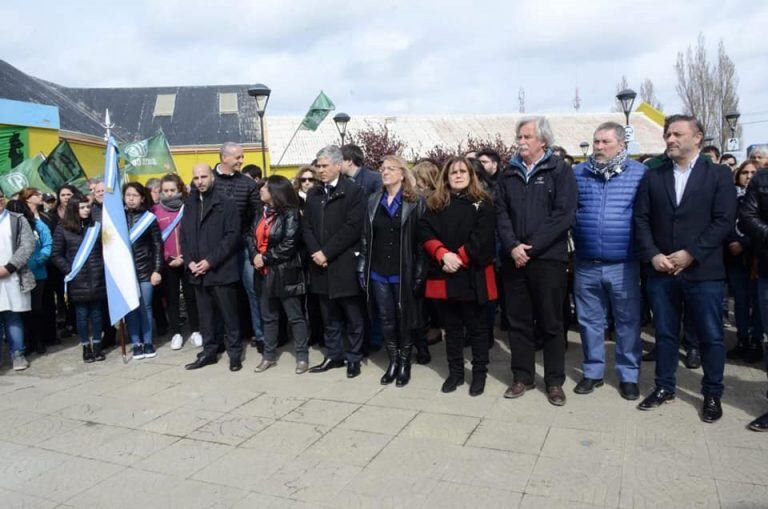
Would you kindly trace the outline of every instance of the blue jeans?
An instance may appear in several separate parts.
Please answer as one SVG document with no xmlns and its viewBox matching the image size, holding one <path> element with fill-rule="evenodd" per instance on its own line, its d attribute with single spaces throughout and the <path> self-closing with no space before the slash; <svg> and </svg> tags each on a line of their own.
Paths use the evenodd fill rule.
<svg viewBox="0 0 768 509">
<path fill-rule="evenodd" d="M 735 320 L 739 342 L 745 345 L 749 343 L 761 346 L 763 333 L 760 309 L 758 303 L 758 295 L 757 282 L 750 279 L 750 268 L 740 265 L 732 265 L 726 267 L 728 287 L 734 301 Z"/>
<path fill-rule="evenodd" d="M 142 281 L 139 283 L 140 289 L 140 300 L 139 307 L 126 315 L 125 321 L 128 334 L 133 345 L 145 344 L 150 345 L 153 343 L 152 332 L 152 297 L 154 286 L 148 281 Z"/>
<path fill-rule="evenodd" d="M 93 343 L 100 343 L 102 332 L 102 318 L 103 301 L 99 300 L 74 304 L 77 331 L 82 345 L 90 345 L 89 332 L 89 324 L 92 332 Z"/>
<path fill-rule="evenodd" d="M 18 352 L 22 354 L 24 353 L 24 332 L 21 314 L 13 311 L 2 311 L 0 314 L 0 328 L 4 328 L 6 337 L 9 343 L 9 346 L 12 357 Z"/>
<path fill-rule="evenodd" d="M 610 310 L 616 333 L 615 368 L 620 382 L 638 383 L 642 349 L 640 334 L 641 307 L 640 268 L 638 262 L 620 263 L 607 263 L 575 260 L 574 292 L 584 356 L 583 367 L 584 377 L 592 379 L 603 379 L 605 369 L 605 352 L 604 335 Z"/>
<path fill-rule="evenodd" d="M 656 333 L 656 350 L 657 354 L 655 383 L 657 387 L 674 392 L 676 387 L 676 371 L 679 360 L 679 335 L 682 306 L 690 316 L 695 318 L 694 325 L 700 348 L 704 374 L 702 380 L 702 394 L 720 397 L 724 391 L 723 378 L 725 359 L 724 336 L 722 318 L 722 301 L 724 293 L 724 284 L 723 280 L 705 281 L 689 281 L 680 276 L 673 277 L 651 274 L 648 278 L 648 290 Z"/>
<path fill-rule="evenodd" d="M 242 260 L 242 271 L 241 278 L 242 284 L 248 297 L 251 316 L 251 321 L 254 334 L 258 341 L 264 341 L 264 331 L 261 314 L 260 305 L 260 300 L 259 295 L 254 283 L 254 268 L 249 257 L 248 250 L 246 246 L 240 253 L 239 256 Z"/>
</svg>

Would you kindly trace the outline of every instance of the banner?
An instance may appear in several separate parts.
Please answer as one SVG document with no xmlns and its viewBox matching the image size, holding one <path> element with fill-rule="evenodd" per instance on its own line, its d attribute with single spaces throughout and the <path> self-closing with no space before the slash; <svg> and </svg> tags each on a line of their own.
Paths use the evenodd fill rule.
<svg viewBox="0 0 768 509">
<path fill-rule="evenodd" d="M 29 157 L 28 149 L 29 145 L 28 140 L 28 129 L 24 127 L 12 127 L 0 127 L 0 175 L 8 173 L 13 168 L 19 165 Z"/>
<path fill-rule="evenodd" d="M 17 193 L 22 189 L 26 187 L 33 187 L 38 188 L 42 193 L 53 192 L 40 177 L 39 169 L 44 162 L 43 154 L 39 154 L 34 157 L 24 161 L 9 172 L 0 176 L 0 187 L 8 198 Z"/>
<path fill-rule="evenodd" d="M 125 162 L 124 170 L 127 174 L 132 175 L 158 174 L 177 173 L 176 168 L 171 155 L 170 148 L 166 139 L 162 132 L 158 132 L 155 136 L 144 140 L 126 144 L 122 148 L 121 152 Z"/>
<path fill-rule="evenodd" d="M 327 116 L 329 112 L 335 109 L 334 103 L 321 91 L 320 93 L 311 106 L 301 123 L 300 128 L 307 130 L 315 131 L 320 124 Z"/>
<path fill-rule="evenodd" d="M 40 176 L 50 189 L 56 190 L 64 184 L 69 184 L 74 186 L 82 192 L 87 195 L 89 190 L 85 173 L 69 143 L 65 140 L 61 140 L 49 155 L 39 170 Z"/>
</svg>

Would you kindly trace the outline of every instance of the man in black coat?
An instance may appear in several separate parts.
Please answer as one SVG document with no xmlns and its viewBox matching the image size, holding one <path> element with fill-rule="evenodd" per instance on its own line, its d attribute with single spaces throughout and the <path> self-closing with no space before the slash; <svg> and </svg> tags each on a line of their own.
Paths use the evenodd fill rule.
<svg viewBox="0 0 768 509">
<path fill-rule="evenodd" d="M 186 365 L 185 369 L 196 369 L 217 362 L 217 352 L 221 339 L 214 334 L 214 316 L 223 318 L 227 342 L 226 347 L 230 362 L 230 371 L 241 370 L 242 345 L 237 308 L 237 288 L 240 278 L 237 250 L 240 245 L 240 219 L 235 202 L 215 190 L 215 176 L 209 165 L 201 163 L 193 168 L 193 189 L 185 203 L 185 209 L 181 224 L 181 247 L 184 260 L 190 273 L 190 283 L 194 286 L 199 314 L 200 330 L 203 337 L 203 349 L 194 362 Z"/>
<path fill-rule="evenodd" d="M 379 172 L 364 166 L 364 154 L 361 148 L 353 144 L 345 144 L 341 148 L 343 158 L 342 167 L 342 173 L 349 178 L 349 180 L 362 188 L 366 199 L 375 193 L 381 191 L 382 187 L 382 180 Z"/>
<path fill-rule="evenodd" d="M 311 292 L 319 295 L 320 306 L 323 319 L 326 354 L 324 361 L 309 371 L 315 373 L 344 366 L 347 359 L 347 377 L 352 378 L 360 374 L 361 349 L 363 344 L 364 312 L 356 275 L 356 257 L 362 233 L 365 202 L 362 188 L 341 174 L 342 152 L 337 146 L 326 146 L 317 155 L 317 175 L 322 184 L 312 188 L 308 194 L 302 224 L 304 241 L 311 258 L 309 271 Z M 345 356 L 344 337 L 345 330 L 349 343 Z"/>
<path fill-rule="evenodd" d="M 702 390 L 704 397 L 702 416 L 703 422 L 714 422 L 722 416 L 720 399 L 723 392 L 723 378 L 725 354 L 722 314 L 725 272 L 723 261 L 723 243 L 734 227 L 737 200 L 735 187 L 730 169 L 699 155 L 699 149 L 704 135 L 702 126 L 693 116 L 675 115 L 667 118 L 664 131 L 668 160 L 660 166 L 648 170 L 641 181 L 637 194 L 633 217 L 639 260 L 652 265 L 646 282 L 656 334 L 656 351 L 655 390 L 637 406 L 642 410 L 652 409 L 674 399 L 676 386 L 675 374 L 679 355 L 680 312 L 682 307 L 695 318 L 695 327 L 700 346 L 703 371 Z"/>
</svg>

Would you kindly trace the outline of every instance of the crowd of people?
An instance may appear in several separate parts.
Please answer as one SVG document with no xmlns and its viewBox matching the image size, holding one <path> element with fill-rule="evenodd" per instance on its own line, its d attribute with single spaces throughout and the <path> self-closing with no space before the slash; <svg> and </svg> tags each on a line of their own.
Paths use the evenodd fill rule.
<svg viewBox="0 0 768 509">
<path fill-rule="evenodd" d="M 483 394 L 496 324 L 509 335 L 511 380 L 504 398 L 519 398 L 536 385 L 535 351 L 542 350 L 546 399 L 555 406 L 565 405 L 565 354 L 568 328 L 575 310 L 583 351 L 582 376 L 572 391 L 583 396 L 604 385 L 607 338 L 615 342 L 615 369 L 621 398 L 640 400 L 639 376 L 642 360 L 655 360 L 654 386 L 637 406 L 645 411 L 674 400 L 681 335 L 686 345 L 686 367 L 703 367 L 701 420 L 712 423 L 721 417 L 725 358 L 755 363 L 764 359 L 762 316 L 768 316 L 768 176 L 768 147 L 758 147 L 743 164 L 713 147 L 701 147 L 704 131 L 693 116 L 673 115 L 664 126 L 665 154 L 639 162 L 629 157 L 622 125 L 608 121 L 595 128 L 591 155 L 578 165 L 558 150 L 546 117 L 524 117 L 516 126 L 517 153 L 507 162 L 491 149 L 449 159 L 441 167 L 426 159 L 412 166 L 395 154 L 385 156 L 376 170 L 365 166 L 363 151 L 355 145 L 327 146 L 291 180 L 277 174 L 263 179 L 259 167 L 244 164 L 243 147 L 233 142 L 222 145 L 218 165 L 196 164 L 188 186 L 177 174 L 123 185 L 122 193 L 141 305 L 124 318 L 133 360 L 156 357 L 155 336 L 170 335 L 170 348 L 200 347 L 188 370 L 216 363 L 226 351 L 231 372 L 242 370 L 243 348 L 249 345 L 262 354 L 255 371 L 262 374 L 279 362 L 281 345 L 292 341 L 298 375 L 345 368 L 348 379 L 360 375 L 362 358 L 382 348 L 389 360 L 379 382 L 404 387 L 410 382 L 412 357 L 422 364 L 431 362 L 429 345 L 444 339 L 449 370 L 441 391 L 450 394 L 465 382 L 464 350 L 471 348 L 470 396 Z M 88 195 L 66 184 L 52 197 L 28 187 L 11 197 L 0 196 L 0 332 L 9 342 L 14 371 L 28 368 L 27 352 L 44 353 L 47 347 L 76 331 L 85 363 L 104 361 L 107 349 L 115 344 L 115 328 L 110 325 L 100 231 L 105 184 L 92 178 Z M 726 353 L 723 321 L 727 313 L 726 284 L 734 305 L 737 345 Z M 640 326 L 652 319 L 655 348 L 643 356 Z M 310 344 L 324 347 L 324 361 L 309 367 Z M 768 430 L 768 413 L 748 425 L 756 431 Z"/>
</svg>

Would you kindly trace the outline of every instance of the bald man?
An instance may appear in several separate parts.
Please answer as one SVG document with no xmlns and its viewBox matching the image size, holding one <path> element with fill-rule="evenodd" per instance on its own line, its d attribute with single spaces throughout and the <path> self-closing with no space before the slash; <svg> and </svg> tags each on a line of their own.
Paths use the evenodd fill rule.
<svg viewBox="0 0 768 509">
<path fill-rule="evenodd" d="M 237 250 L 239 246 L 240 218 L 235 202 L 221 193 L 215 192 L 216 175 L 208 164 L 200 163 L 193 168 L 193 189 L 185 203 L 185 211 L 181 223 L 181 249 L 191 283 L 194 287 L 199 311 L 200 330 L 203 337 L 203 349 L 194 362 L 186 365 L 185 369 L 197 369 L 217 362 L 217 351 L 221 340 L 214 333 L 214 316 L 223 318 L 226 335 L 226 348 L 229 358 L 231 371 L 239 371 L 242 367 L 242 347 L 237 310 L 237 290 L 240 278 Z"/>
</svg>

